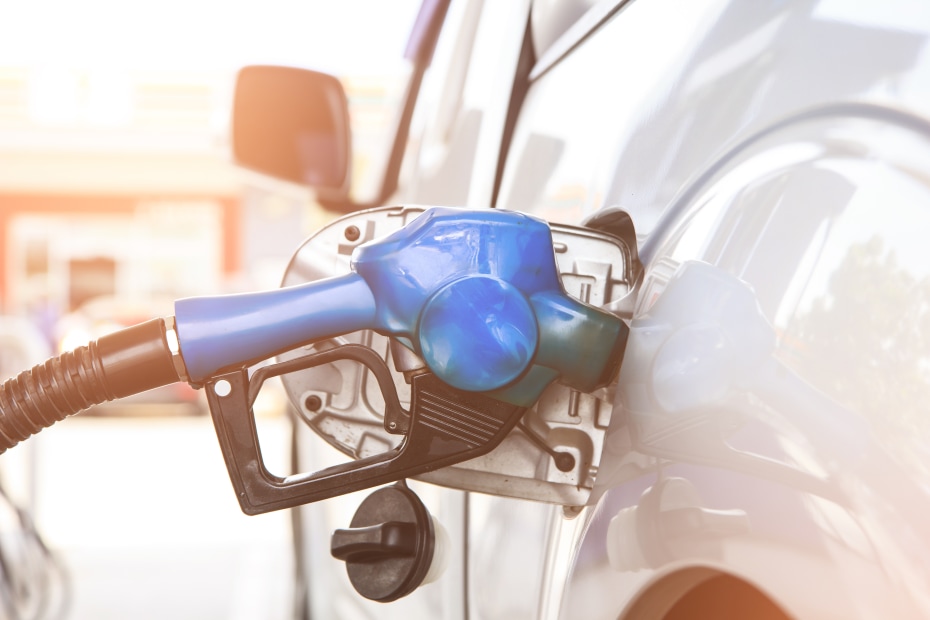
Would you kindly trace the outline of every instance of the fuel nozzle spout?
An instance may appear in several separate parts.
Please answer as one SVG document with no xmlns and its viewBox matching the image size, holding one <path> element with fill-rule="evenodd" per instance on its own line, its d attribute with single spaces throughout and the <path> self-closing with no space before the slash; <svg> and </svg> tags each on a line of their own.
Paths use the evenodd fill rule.
<svg viewBox="0 0 930 620">
<path fill-rule="evenodd" d="M 37 365 L 0 385 L 0 453 L 52 424 L 92 406 L 176 382 L 184 377 L 184 368 L 174 343 L 172 319 L 155 319 L 121 330 Z"/>
</svg>

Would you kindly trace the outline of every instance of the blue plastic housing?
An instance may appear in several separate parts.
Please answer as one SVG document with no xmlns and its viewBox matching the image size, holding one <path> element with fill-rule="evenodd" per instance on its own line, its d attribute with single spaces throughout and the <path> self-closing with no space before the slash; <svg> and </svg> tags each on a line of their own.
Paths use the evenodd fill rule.
<svg viewBox="0 0 930 620">
<path fill-rule="evenodd" d="M 524 406 L 532 405 L 549 382 L 557 378 L 579 390 L 590 391 L 610 381 L 618 368 L 626 338 L 626 327 L 618 317 L 582 303 L 564 293 L 557 271 L 549 227 L 545 222 L 513 211 L 431 208 L 398 232 L 355 249 L 351 275 L 258 294 L 184 299 L 176 303 L 176 323 L 183 358 L 192 382 L 202 382 L 221 369 L 251 364 L 312 341 L 368 328 L 396 338 L 419 354 L 437 377 L 458 389 L 493 393 L 502 400 Z"/>
<path fill-rule="evenodd" d="M 250 365 L 308 342 L 371 327 L 374 321 L 375 301 L 369 288 L 362 278 L 355 273 L 296 286 L 256 293 L 187 298 L 175 301 L 175 322 L 182 357 L 192 383 L 201 383 L 221 370 Z"/>
</svg>

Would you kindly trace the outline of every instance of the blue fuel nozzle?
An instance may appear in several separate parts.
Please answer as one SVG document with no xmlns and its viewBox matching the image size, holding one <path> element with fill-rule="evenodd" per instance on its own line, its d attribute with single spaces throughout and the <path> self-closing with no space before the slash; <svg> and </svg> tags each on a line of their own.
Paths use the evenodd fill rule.
<svg viewBox="0 0 930 620">
<path fill-rule="evenodd" d="M 174 318 L 156 319 L 105 336 L 0 383 L 0 451 L 87 407 L 181 380 L 203 385 L 231 483 L 243 511 L 251 515 L 291 507 L 427 473 L 486 454 L 500 444 L 554 380 L 586 393 L 610 383 L 619 368 L 628 330 L 619 317 L 567 296 L 561 284 L 550 228 L 544 221 L 514 212 L 433 208 L 390 235 L 355 248 L 347 275 L 262 293 L 182 299 L 176 303 Z M 349 359 L 368 368 L 382 390 L 384 431 L 404 438 L 396 447 L 374 455 L 353 454 L 358 460 L 317 471 L 278 477 L 265 468 L 255 429 L 253 404 L 265 379 L 340 361 Z M 357 343 L 318 350 L 257 368 L 251 366 L 285 351 L 359 330 L 375 330 L 407 346 L 423 359 L 430 372 L 410 373 L 409 411 L 402 407 L 391 371 L 379 353 Z"/>
<path fill-rule="evenodd" d="M 191 382 L 199 384 L 224 369 L 249 365 L 311 342 L 367 328 L 395 338 L 421 356 L 432 373 L 448 385 L 465 391 L 490 393 L 499 400 L 522 406 L 532 405 L 550 382 L 557 379 L 578 390 L 591 391 L 610 382 L 620 365 L 628 328 L 617 316 L 585 304 L 566 294 L 561 285 L 548 224 L 536 218 L 509 211 L 431 208 L 398 232 L 358 247 L 351 258 L 351 274 L 262 293 L 181 299 L 175 304 L 175 322 L 181 353 Z"/>
</svg>

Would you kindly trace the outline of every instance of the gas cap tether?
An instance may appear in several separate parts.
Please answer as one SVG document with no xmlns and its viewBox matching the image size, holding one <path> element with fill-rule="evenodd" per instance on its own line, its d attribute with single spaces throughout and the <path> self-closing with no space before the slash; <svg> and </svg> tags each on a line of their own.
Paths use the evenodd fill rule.
<svg viewBox="0 0 930 620">
<path fill-rule="evenodd" d="M 433 580 L 444 561 L 443 539 L 441 528 L 433 519 L 417 495 L 402 482 L 377 490 L 366 498 L 356 511 L 349 528 L 336 530 L 331 541 L 332 556 L 345 562 L 349 579 L 357 592 L 368 599 L 380 602 L 390 602 L 409 594 L 424 583 Z"/>
</svg>

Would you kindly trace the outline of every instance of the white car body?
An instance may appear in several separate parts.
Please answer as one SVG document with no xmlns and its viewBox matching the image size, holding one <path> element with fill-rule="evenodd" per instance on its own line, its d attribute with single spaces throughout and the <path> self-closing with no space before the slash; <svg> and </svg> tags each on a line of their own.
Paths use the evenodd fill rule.
<svg viewBox="0 0 930 620">
<path fill-rule="evenodd" d="M 417 108 L 396 204 L 501 207 L 576 226 L 606 208 L 620 207 L 634 219 L 644 271 L 592 506 L 566 507 L 418 484 L 414 486 L 450 536 L 449 564 L 441 579 L 392 604 L 371 603 L 356 594 L 328 549 L 331 531 L 346 526 L 363 495 L 355 494 L 304 507 L 306 581 L 313 618 L 441 618 L 451 620 L 506 618 L 684 618 L 917 619 L 930 617 L 930 67 L 930 8 L 920 2 L 675 0 L 515 0 L 508 2 L 454 1 Z M 313 471 L 342 458 L 308 431 L 302 439 L 304 465 Z M 531 24 L 532 64 L 521 103 L 510 106 L 527 22 Z"/>
</svg>

